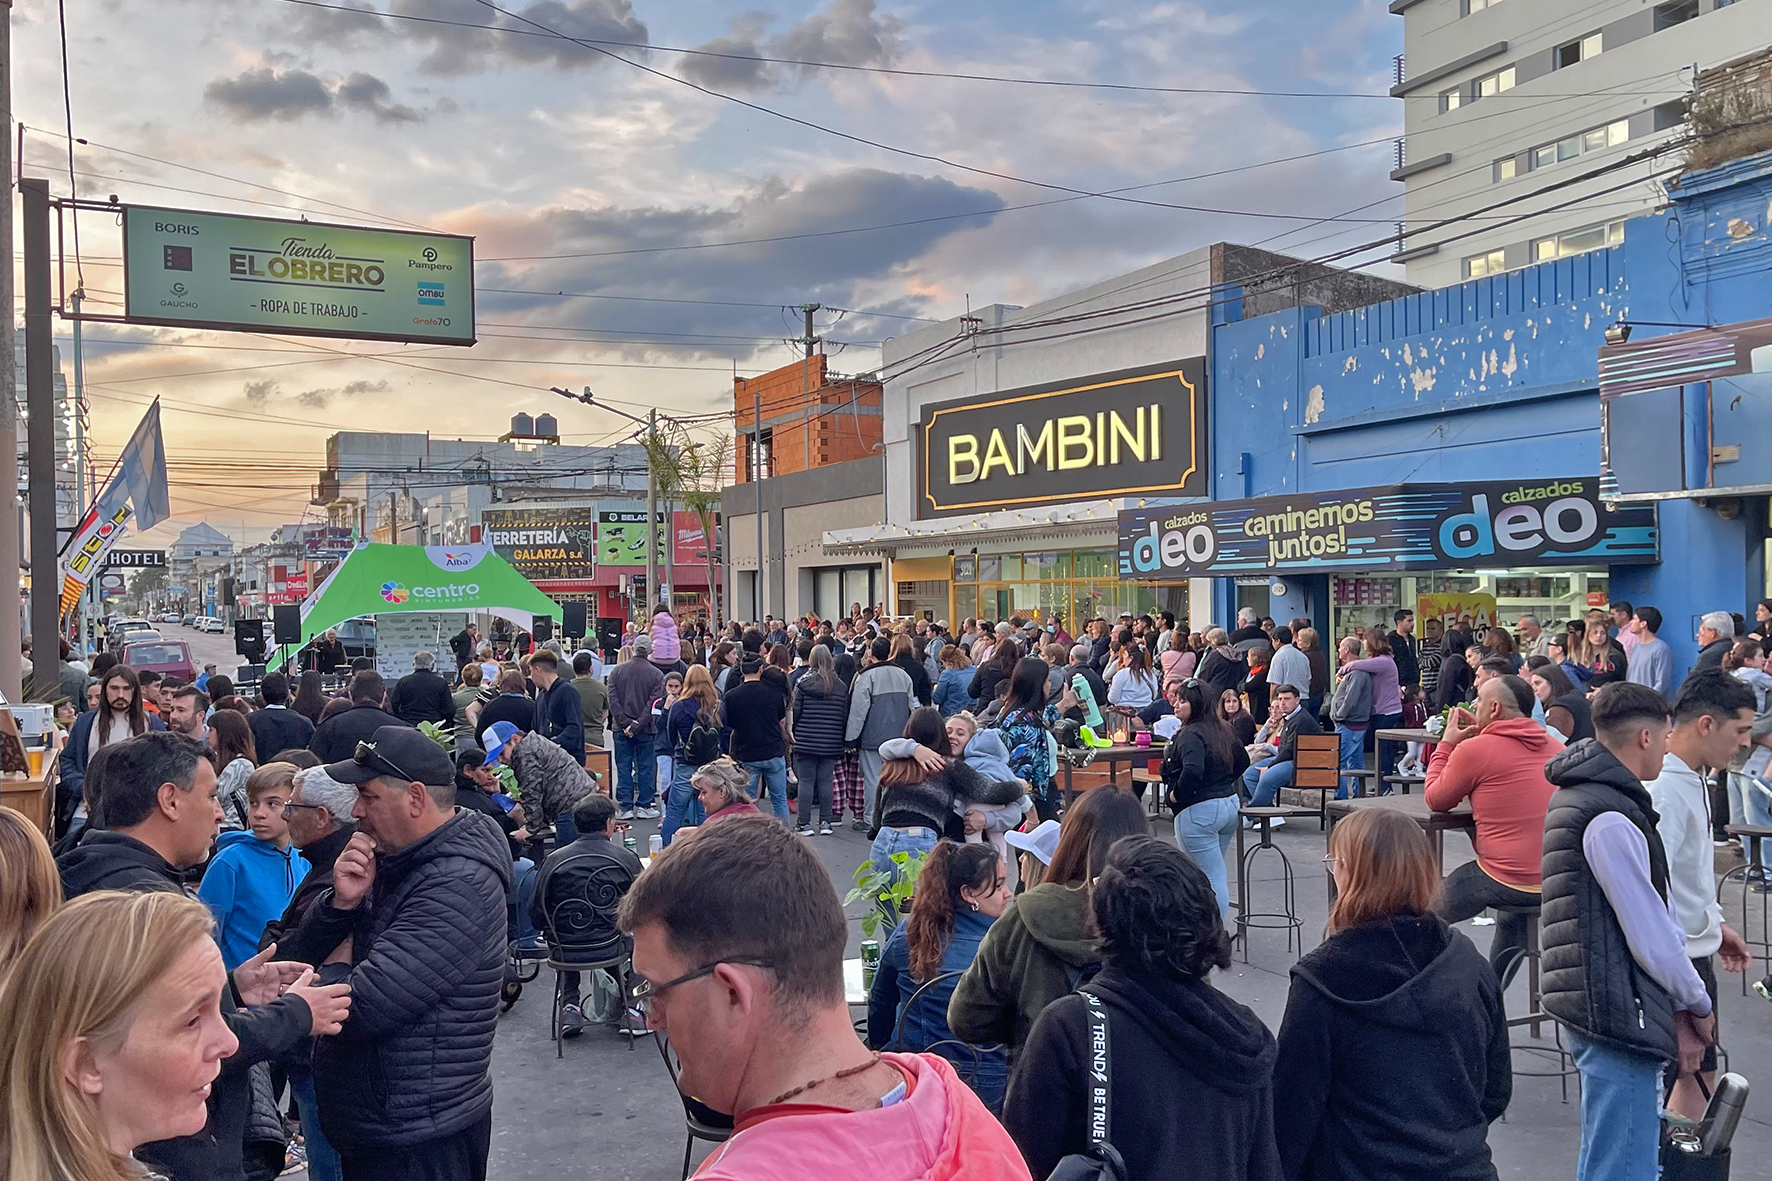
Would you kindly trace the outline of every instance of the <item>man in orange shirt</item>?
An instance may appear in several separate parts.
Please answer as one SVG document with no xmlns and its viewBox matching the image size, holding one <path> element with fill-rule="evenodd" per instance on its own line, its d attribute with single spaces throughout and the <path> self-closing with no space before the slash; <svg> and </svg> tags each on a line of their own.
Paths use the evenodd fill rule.
<svg viewBox="0 0 1772 1181">
<path fill-rule="evenodd" d="M 1430 755 L 1424 787 L 1425 802 L 1435 811 L 1451 811 L 1468 797 L 1475 820 L 1476 861 L 1461 866 L 1444 881 L 1440 915 L 1450 923 L 1472 918 L 1490 906 L 1533 911 L 1540 906 L 1543 833 L 1548 802 L 1555 789 L 1543 774 L 1546 762 L 1564 748 L 1562 742 L 1530 717 L 1534 693 L 1523 679 L 1511 674 L 1488 677 L 1478 689 L 1474 712 L 1460 706 L 1449 715 L 1444 734 Z M 1525 914 L 1498 914 L 1489 960 L 1505 981 L 1524 953 L 1528 920 Z"/>
</svg>

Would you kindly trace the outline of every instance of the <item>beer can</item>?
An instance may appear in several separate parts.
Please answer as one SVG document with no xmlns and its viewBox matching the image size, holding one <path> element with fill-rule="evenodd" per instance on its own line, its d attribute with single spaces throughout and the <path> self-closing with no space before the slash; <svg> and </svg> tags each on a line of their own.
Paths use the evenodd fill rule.
<svg viewBox="0 0 1772 1181">
<path fill-rule="evenodd" d="M 629 836 L 624 839 L 624 846 L 628 851 L 633 852 L 637 850 L 637 840 L 633 836 Z"/>
<path fill-rule="evenodd" d="M 880 958 L 880 945 L 876 940 L 868 939 L 861 944 L 862 980 L 864 990 L 871 991 Z"/>
<path fill-rule="evenodd" d="M 655 857 L 662 853 L 663 843 L 662 834 L 654 834 L 649 837 L 649 855 Z"/>
</svg>

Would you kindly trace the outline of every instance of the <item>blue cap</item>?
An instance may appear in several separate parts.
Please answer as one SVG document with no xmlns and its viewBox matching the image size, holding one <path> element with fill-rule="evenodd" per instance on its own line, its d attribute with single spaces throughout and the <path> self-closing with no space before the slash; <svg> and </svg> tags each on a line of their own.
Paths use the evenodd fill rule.
<svg viewBox="0 0 1772 1181">
<path fill-rule="evenodd" d="M 513 722 L 499 721 L 490 725 L 484 733 L 484 739 L 489 740 L 483 765 L 490 765 L 497 761 L 502 750 L 508 741 L 520 732 Z"/>
</svg>

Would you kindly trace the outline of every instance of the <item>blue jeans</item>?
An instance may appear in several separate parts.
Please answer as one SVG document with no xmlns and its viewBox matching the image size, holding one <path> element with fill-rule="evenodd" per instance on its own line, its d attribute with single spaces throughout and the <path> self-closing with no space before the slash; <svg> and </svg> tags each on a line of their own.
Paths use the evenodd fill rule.
<svg viewBox="0 0 1772 1181">
<path fill-rule="evenodd" d="M 1365 769 L 1364 746 L 1366 729 L 1354 729 L 1344 726 L 1338 726 L 1336 731 L 1340 740 L 1339 759 L 1339 768 L 1344 769 Z M 1341 800 L 1349 798 L 1352 788 L 1352 781 L 1345 777 L 1339 781 L 1335 798 Z"/>
<path fill-rule="evenodd" d="M 1246 794 L 1252 807 L 1272 807 L 1280 789 L 1292 785 L 1294 773 L 1294 763 L 1289 761 L 1264 760 L 1250 766 L 1243 779 Z"/>
<path fill-rule="evenodd" d="M 767 760 L 740 763 L 751 776 L 751 788 L 754 798 L 761 802 L 766 788 L 769 798 L 769 805 L 775 817 L 786 823 L 789 819 L 786 792 L 786 760 L 783 755 Z"/>
<path fill-rule="evenodd" d="M 1224 920 L 1228 921 L 1230 902 L 1225 854 L 1234 839 L 1239 812 L 1239 801 L 1234 795 L 1202 801 L 1185 808 L 1175 816 L 1174 825 L 1177 844 L 1206 874 L 1211 882 Z"/>
<path fill-rule="evenodd" d="M 1729 772 L 1727 776 L 1727 793 L 1730 823 L 1736 825 L 1772 826 L 1772 801 L 1755 782 L 1743 773 Z M 1760 840 L 1754 838 L 1746 838 L 1743 843 L 1745 852 L 1751 857 Z"/>
<path fill-rule="evenodd" d="M 656 793 L 655 777 L 656 773 L 655 736 L 647 733 L 631 739 L 618 730 L 614 734 L 614 752 L 617 778 L 616 797 L 621 810 L 629 810 L 636 806 L 649 807 L 653 805 Z"/>
<path fill-rule="evenodd" d="M 316 1092 L 312 1072 L 306 1069 L 290 1069 L 288 1077 L 291 1093 L 297 1104 L 308 1159 L 307 1174 L 311 1181 L 342 1181 L 342 1169 L 339 1155 L 326 1138 L 320 1125 Z"/>
<path fill-rule="evenodd" d="M 579 835 L 572 811 L 568 811 L 554 818 L 555 842 L 555 849 L 562 848 L 578 839 Z"/>
<path fill-rule="evenodd" d="M 527 857 L 516 859 L 513 865 L 512 883 L 507 896 L 508 924 L 508 938 L 513 941 L 534 938 L 538 933 L 529 916 L 529 906 L 538 872 L 534 862 Z"/>
<path fill-rule="evenodd" d="M 673 770 L 667 793 L 661 826 L 662 843 L 668 847 L 679 827 L 700 825 L 705 817 L 704 809 L 692 789 L 691 778 L 696 769 L 681 759 L 673 763 Z"/>
<path fill-rule="evenodd" d="M 1581 1145 L 1575 1181 L 1655 1181 L 1659 1177 L 1660 1107 L 1663 1065 L 1659 1059 L 1602 1045 L 1565 1026 L 1563 1030 L 1581 1077 Z"/>
</svg>

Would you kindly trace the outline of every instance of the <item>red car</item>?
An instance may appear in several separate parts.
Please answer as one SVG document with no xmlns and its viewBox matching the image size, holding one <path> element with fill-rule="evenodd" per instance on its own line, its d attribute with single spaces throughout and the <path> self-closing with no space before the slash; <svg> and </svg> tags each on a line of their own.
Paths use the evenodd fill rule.
<svg viewBox="0 0 1772 1181">
<path fill-rule="evenodd" d="M 124 643 L 120 661 L 138 671 L 152 670 L 166 677 L 175 677 L 187 684 L 195 683 L 199 670 L 185 641 L 157 639 L 157 640 Z"/>
</svg>

